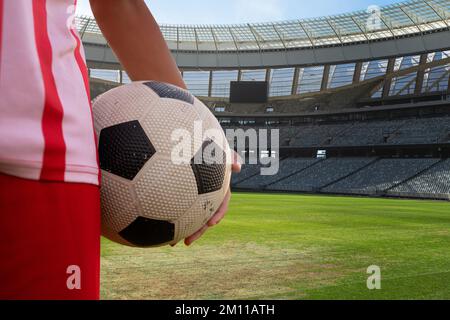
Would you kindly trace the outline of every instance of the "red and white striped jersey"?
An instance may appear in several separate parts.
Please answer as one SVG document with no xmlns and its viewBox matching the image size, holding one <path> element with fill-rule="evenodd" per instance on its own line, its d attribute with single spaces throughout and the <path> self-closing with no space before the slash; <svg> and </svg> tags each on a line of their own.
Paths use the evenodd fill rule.
<svg viewBox="0 0 450 320">
<path fill-rule="evenodd" d="M 23 178 L 46 181 L 61 181 L 94 184 L 99 184 L 99 171 L 95 136 L 90 101 L 88 75 L 81 41 L 72 23 L 76 0 L 0 0 L 0 172 Z"/>
</svg>

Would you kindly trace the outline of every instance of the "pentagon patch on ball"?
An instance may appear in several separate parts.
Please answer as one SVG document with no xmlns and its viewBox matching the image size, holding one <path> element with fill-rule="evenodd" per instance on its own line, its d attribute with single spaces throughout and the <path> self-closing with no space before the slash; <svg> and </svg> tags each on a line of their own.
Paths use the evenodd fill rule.
<svg viewBox="0 0 450 320">
<path fill-rule="evenodd" d="M 174 237 L 174 224 L 169 222 L 151 219 L 143 217 L 139 217 L 119 233 L 124 239 L 134 245 L 142 247 L 149 247 L 163 244 L 172 241 Z"/>
<path fill-rule="evenodd" d="M 204 194 L 214 192 L 220 190 L 223 184 L 224 176 L 226 169 L 226 154 L 214 141 L 208 140 L 203 143 L 202 147 L 192 159 L 191 164 L 197 182 L 198 194 Z M 206 149 L 212 150 L 212 155 L 205 152 Z M 196 159 L 200 159 L 202 163 L 197 163 Z M 220 154 L 213 154 L 218 152 Z"/>
<path fill-rule="evenodd" d="M 160 98 L 169 98 L 178 100 L 186 102 L 190 104 L 194 104 L 194 97 L 187 91 L 172 85 L 154 81 L 143 83 L 150 88 L 156 93 L 158 94 Z"/>
<path fill-rule="evenodd" d="M 149 159 L 154 155 L 156 151 L 138 121 L 135 120 L 102 129 L 100 133 L 99 146 L 99 159 L 101 169 L 117 175 L 129 180 L 132 180 Z"/>
</svg>

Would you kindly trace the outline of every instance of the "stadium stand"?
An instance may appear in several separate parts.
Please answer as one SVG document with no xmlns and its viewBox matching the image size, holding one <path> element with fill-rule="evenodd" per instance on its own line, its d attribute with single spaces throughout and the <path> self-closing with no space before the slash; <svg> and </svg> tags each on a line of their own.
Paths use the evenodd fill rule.
<svg viewBox="0 0 450 320">
<path fill-rule="evenodd" d="M 260 166 L 253 165 L 243 167 L 243 174 L 233 174 L 232 186 L 239 190 L 257 190 L 299 192 L 315 192 L 339 194 L 369 195 L 388 196 L 450 200 L 450 159 L 442 160 L 437 158 L 427 159 L 389 159 L 367 158 L 331 158 L 324 160 L 301 158 L 289 158 L 281 161 L 279 174 L 272 176 L 259 175 Z"/>
<path fill-rule="evenodd" d="M 259 164 L 245 164 L 247 165 L 243 166 L 241 172 L 238 174 L 233 174 L 232 177 L 231 183 L 232 185 L 236 185 L 245 180 L 252 177 L 253 176 L 259 175 L 261 167 L 261 165 Z"/>
<path fill-rule="evenodd" d="M 391 144 L 426 144 L 445 143 L 450 141 L 450 117 L 446 116 L 437 118 L 414 119 L 408 120 L 396 131 L 389 137 L 388 142 Z"/>
<path fill-rule="evenodd" d="M 314 125 L 303 127 L 297 128 L 297 132 L 290 144 L 290 146 L 303 147 L 313 147 L 318 146 L 329 145 L 330 140 L 348 130 L 351 125 L 347 123 L 343 124 Z"/>
<path fill-rule="evenodd" d="M 322 192 L 333 193 L 372 195 L 383 194 L 383 192 L 392 187 L 403 182 L 412 177 L 420 173 L 439 161 L 439 159 L 380 159 L 371 165 L 323 189 Z"/>
<path fill-rule="evenodd" d="M 280 162 L 279 171 L 277 175 L 269 176 L 262 175 L 258 174 L 250 178 L 235 185 L 237 188 L 246 189 L 262 189 L 272 183 L 285 178 L 305 169 L 313 165 L 320 160 L 312 159 L 289 158 Z"/>
<path fill-rule="evenodd" d="M 427 144 L 446 143 L 450 142 L 450 116 L 442 116 L 428 118 L 375 121 L 367 121 L 349 122 L 334 124 L 311 124 L 283 127 L 265 127 L 259 126 L 247 127 L 238 127 L 244 130 L 253 129 L 280 129 L 280 146 L 303 147 L 349 146 L 401 145 L 418 144 Z"/>
<path fill-rule="evenodd" d="M 387 191 L 389 195 L 398 196 L 416 197 L 440 199 L 450 199 L 450 159 L 439 162 L 421 174 Z"/>
<path fill-rule="evenodd" d="M 268 186 L 267 189 L 281 191 L 298 191 L 311 192 L 320 191 L 321 188 L 350 174 L 369 164 L 375 160 L 374 158 L 331 158 L 317 162 L 316 165 L 309 167 L 308 169 L 282 180 Z"/>
<path fill-rule="evenodd" d="M 373 145 L 379 145 L 386 144 L 389 137 L 396 133 L 405 123 L 401 119 L 396 121 L 380 121 L 358 122 L 349 126 L 348 129 L 342 132 L 330 140 L 330 145 L 337 146 L 350 146 Z"/>
</svg>

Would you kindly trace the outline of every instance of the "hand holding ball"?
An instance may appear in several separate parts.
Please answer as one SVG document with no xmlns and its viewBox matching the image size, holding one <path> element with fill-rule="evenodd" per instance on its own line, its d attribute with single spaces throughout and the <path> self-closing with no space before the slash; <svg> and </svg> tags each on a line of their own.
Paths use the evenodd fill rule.
<svg viewBox="0 0 450 320">
<path fill-rule="evenodd" d="M 111 90 L 96 98 L 93 107 L 95 128 L 98 139 L 100 164 L 102 171 L 102 187 L 101 191 L 102 211 L 102 234 L 115 242 L 131 246 L 150 247 L 176 243 L 197 231 L 209 220 L 222 203 L 229 188 L 231 172 L 231 151 L 219 123 L 206 106 L 187 91 L 168 84 L 152 81 L 130 83 Z"/>
</svg>

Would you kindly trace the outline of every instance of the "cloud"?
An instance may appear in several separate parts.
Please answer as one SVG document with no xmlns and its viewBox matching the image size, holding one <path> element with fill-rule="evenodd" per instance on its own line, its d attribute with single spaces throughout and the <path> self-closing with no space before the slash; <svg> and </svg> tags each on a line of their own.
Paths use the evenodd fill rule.
<svg viewBox="0 0 450 320">
<path fill-rule="evenodd" d="M 285 14 L 283 8 L 283 0 L 234 0 L 233 3 L 235 18 L 234 20 L 238 21 L 255 22 L 266 22 L 285 19 Z"/>
</svg>

